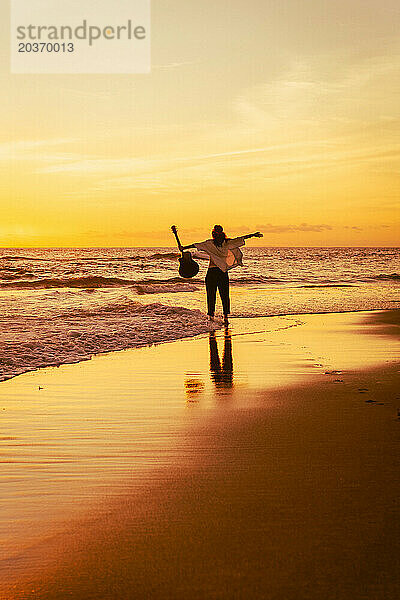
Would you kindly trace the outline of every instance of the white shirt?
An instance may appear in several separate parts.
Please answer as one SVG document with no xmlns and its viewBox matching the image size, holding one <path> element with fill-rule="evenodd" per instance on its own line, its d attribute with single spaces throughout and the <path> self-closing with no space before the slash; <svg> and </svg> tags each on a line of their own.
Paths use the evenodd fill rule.
<svg viewBox="0 0 400 600">
<path fill-rule="evenodd" d="M 242 253 L 239 249 L 239 247 L 245 245 L 245 240 L 243 236 L 224 241 L 221 246 L 216 246 L 212 238 L 199 243 L 194 244 L 197 250 L 206 252 L 210 258 L 210 266 L 216 266 L 225 272 L 237 266 L 242 266 Z"/>
</svg>

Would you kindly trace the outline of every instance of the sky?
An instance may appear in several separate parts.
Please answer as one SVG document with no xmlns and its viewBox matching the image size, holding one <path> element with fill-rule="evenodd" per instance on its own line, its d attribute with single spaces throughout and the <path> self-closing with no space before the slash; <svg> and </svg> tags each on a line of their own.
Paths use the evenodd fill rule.
<svg viewBox="0 0 400 600">
<path fill-rule="evenodd" d="M 400 134 L 400 8 L 397 0 L 206 0 L 152 0 L 152 72 L 146 75 L 23 75 L 9 74 L 9 9 L 6 0 L 0 0 L 0 83 L 2 92 L 0 102 L 0 247 L 95 246 L 173 246 L 170 225 L 177 224 L 183 244 L 207 238 L 213 225 L 220 222 L 230 236 L 261 230 L 265 237 L 256 245 L 275 246 L 395 246 L 399 244 Z"/>
</svg>

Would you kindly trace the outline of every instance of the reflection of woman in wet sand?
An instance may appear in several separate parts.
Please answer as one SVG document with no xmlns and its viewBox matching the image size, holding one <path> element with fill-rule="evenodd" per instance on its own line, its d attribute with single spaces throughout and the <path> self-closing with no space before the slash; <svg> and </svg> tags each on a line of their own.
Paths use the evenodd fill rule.
<svg viewBox="0 0 400 600">
<path fill-rule="evenodd" d="M 214 331 L 210 332 L 209 337 L 210 359 L 210 367 L 211 377 L 217 389 L 222 388 L 229 389 L 233 388 L 233 366 L 232 349 L 231 336 L 229 331 L 226 327 L 225 331 L 224 342 L 224 350 L 222 364 L 222 368 L 221 365 L 216 338 Z"/>
<path fill-rule="evenodd" d="M 230 390 L 234 387 L 233 380 L 233 369 L 232 346 L 231 335 L 229 330 L 226 326 L 224 337 L 224 348 L 223 352 L 222 365 L 220 359 L 215 331 L 211 331 L 209 335 L 210 365 L 210 370 L 211 378 L 215 386 L 217 393 L 223 393 L 223 390 Z M 198 402 L 200 397 L 203 393 L 205 387 L 203 381 L 199 378 L 188 377 L 185 381 L 185 389 L 187 398 L 189 402 Z"/>
<path fill-rule="evenodd" d="M 242 254 L 239 248 L 245 244 L 245 240 L 252 237 L 262 237 L 262 233 L 258 232 L 231 239 L 227 237 L 221 225 L 215 225 L 212 231 L 212 238 L 200 243 L 196 243 L 183 247 L 182 249 L 196 248 L 198 250 L 206 252 L 209 256 L 209 266 L 205 280 L 206 284 L 207 296 L 208 315 L 210 320 L 214 319 L 216 299 L 216 293 L 218 288 L 222 303 L 224 316 L 224 322 L 228 324 L 228 316 L 230 312 L 229 283 L 228 270 L 242 264 Z"/>
</svg>

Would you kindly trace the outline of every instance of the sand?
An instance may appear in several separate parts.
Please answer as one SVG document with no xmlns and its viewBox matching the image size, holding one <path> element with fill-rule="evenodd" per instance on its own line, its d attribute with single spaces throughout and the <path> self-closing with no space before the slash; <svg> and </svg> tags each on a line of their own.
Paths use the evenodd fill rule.
<svg viewBox="0 0 400 600">
<path fill-rule="evenodd" d="M 0 403 L 4 415 L 2 435 L 8 439 L 8 467 L 2 479 L 5 506 L 0 523 L 8 519 L 13 529 L 3 544 L 1 598 L 80 599 L 248 599 L 392 599 L 399 595 L 399 432 L 399 311 L 239 320 L 232 322 L 229 332 L 98 357 L 90 362 L 37 371 L 1 384 Z"/>
</svg>

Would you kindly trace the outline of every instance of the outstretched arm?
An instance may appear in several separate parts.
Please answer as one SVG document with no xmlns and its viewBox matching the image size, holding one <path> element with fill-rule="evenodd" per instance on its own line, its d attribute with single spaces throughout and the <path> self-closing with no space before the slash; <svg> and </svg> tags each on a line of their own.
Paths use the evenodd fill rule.
<svg viewBox="0 0 400 600">
<path fill-rule="evenodd" d="M 257 238 L 263 237 L 263 234 L 259 232 L 255 232 L 255 233 L 244 235 L 246 236 L 241 236 L 241 239 L 246 239 L 254 237 L 259 237 Z M 180 246 L 180 251 L 184 250 L 197 247 L 196 244 L 192 244 L 190 245 L 184 246 Z M 238 239 L 240 238 L 236 238 L 234 239 Z"/>
<path fill-rule="evenodd" d="M 254 237 L 259 237 L 257 238 L 263 237 L 263 234 L 259 232 L 254 232 L 256 233 L 248 234 L 243 236 L 244 239 L 248 239 Z"/>
</svg>

